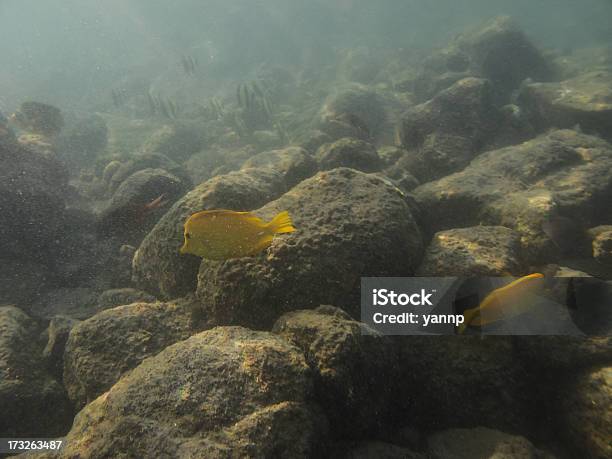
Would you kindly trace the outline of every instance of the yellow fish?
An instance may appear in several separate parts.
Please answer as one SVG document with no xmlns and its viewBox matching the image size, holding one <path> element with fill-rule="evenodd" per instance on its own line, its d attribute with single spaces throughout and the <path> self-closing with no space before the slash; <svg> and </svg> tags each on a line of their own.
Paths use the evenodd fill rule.
<svg viewBox="0 0 612 459">
<path fill-rule="evenodd" d="M 255 255 L 265 249 L 270 245 L 275 234 L 295 232 L 288 211 L 280 212 L 268 224 L 250 212 L 239 212 L 227 210 L 209 210 L 196 213 L 188 218 L 184 225 L 184 243 L 180 250 L 181 255 L 187 253 L 213 260 L 222 260 Z"/>
<path fill-rule="evenodd" d="M 502 320 L 509 317 L 518 315 L 524 312 L 529 305 L 521 301 L 521 296 L 531 292 L 540 285 L 539 280 L 545 276 L 540 273 L 535 273 L 517 279 L 512 282 L 489 293 L 478 306 L 464 311 L 464 322 L 458 326 L 458 333 L 462 335 L 468 326 L 480 326 Z M 484 319 L 480 313 L 484 313 Z"/>
</svg>

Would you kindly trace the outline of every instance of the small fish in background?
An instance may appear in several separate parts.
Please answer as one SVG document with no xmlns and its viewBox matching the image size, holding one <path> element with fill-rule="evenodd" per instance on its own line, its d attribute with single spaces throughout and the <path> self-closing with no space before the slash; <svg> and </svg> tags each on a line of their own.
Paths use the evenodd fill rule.
<svg viewBox="0 0 612 459">
<path fill-rule="evenodd" d="M 166 194 L 161 194 L 161 195 L 149 202 L 145 204 L 135 212 L 135 222 L 139 223 L 143 222 L 148 215 L 152 212 L 166 205 L 168 200 L 164 200 Z"/>
<path fill-rule="evenodd" d="M 527 296 L 532 294 L 543 286 L 544 275 L 540 273 L 534 273 L 515 280 L 505 286 L 495 289 L 487 295 L 477 307 L 463 310 L 464 322 L 458 326 L 458 333 L 463 335 L 468 327 L 473 326 L 478 327 L 520 315 L 529 309 L 530 303 L 525 300 Z"/>
<path fill-rule="evenodd" d="M 188 218 L 184 226 L 184 243 L 180 250 L 180 254 L 192 254 L 209 260 L 223 260 L 255 255 L 270 246 L 275 234 L 290 233 L 295 231 L 289 214 L 285 211 L 281 212 L 267 223 L 250 212 L 239 212 L 228 210 L 209 210 L 196 213 Z"/>
<path fill-rule="evenodd" d="M 191 76 L 195 75 L 195 74 L 197 63 L 196 59 L 192 56 L 183 54 L 181 57 L 181 63 L 183 70 L 185 74 Z"/>
<path fill-rule="evenodd" d="M 584 235 L 580 225 L 575 221 L 563 216 L 556 215 L 546 218 L 541 225 L 542 230 L 559 250 L 565 254 L 575 252 L 583 241 Z"/>
</svg>

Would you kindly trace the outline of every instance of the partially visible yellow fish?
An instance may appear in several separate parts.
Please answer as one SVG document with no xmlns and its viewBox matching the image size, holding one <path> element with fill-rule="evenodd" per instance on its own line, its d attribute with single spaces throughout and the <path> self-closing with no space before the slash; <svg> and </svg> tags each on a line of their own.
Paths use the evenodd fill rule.
<svg viewBox="0 0 612 459">
<path fill-rule="evenodd" d="M 270 245 L 275 234 L 295 232 L 288 211 L 280 212 L 268 224 L 250 212 L 239 212 L 228 210 L 210 210 L 196 213 L 190 216 L 184 224 L 184 243 L 179 252 L 183 254 L 187 253 L 213 260 L 222 260 L 255 255 L 265 249 Z"/>
<path fill-rule="evenodd" d="M 481 326 L 521 314 L 530 306 L 524 300 L 523 295 L 528 294 L 542 284 L 538 281 L 545 276 L 540 273 L 534 273 L 515 280 L 512 282 L 489 293 L 478 306 L 464 311 L 464 322 L 458 326 L 458 333 L 462 334 L 468 326 Z"/>
</svg>

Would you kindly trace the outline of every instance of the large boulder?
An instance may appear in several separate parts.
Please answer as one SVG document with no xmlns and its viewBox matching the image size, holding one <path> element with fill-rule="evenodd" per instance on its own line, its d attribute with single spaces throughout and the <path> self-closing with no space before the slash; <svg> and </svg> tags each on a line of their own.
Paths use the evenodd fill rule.
<svg viewBox="0 0 612 459">
<path fill-rule="evenodd" d="M 514 89 L 518 88 L 521 82 L 527 78 L 531 78 L 537 81 L 548 81 L 554 77 L 554 68 L 510 17 L 501 16 L 460 35 L 445 48 L 435 52 L 425 60 L 423 68 L 414 83 L 414 90 L 419 100 L 426 100 L 468 75 L 489 79 L 493 83 L 497 99 L 506 99 Z"/>
<path fill-rule="evenodd" d="M 471 459 L 482 458 L 511 459 L 531 459 L 543 457 L 552 457 L 539 450 L 527 439 L 523 437 L 484 427 L 476 427 L 469 429 L 450 429 L 432 434 L 427 440 L 427 449 L 428 457 L 432 459 Z"/>
<path fill-rule="evenodd" d="M 111 196 L 124 181 L 138 171 L 146 169 L 161 169 L 179 178 L 186 184 L 190 185 L 190 179 L 189 175 L 184 168 L 171 159 L 164 155 L 159 153 L 141 153 L 115 167 L 112 174 L 109 173 L 107 178 L 108 182 L 108 190 Z"/>
<path fill-rule="evenodd" d="M 122 455 L 134 457 L 284 457 L 299 458 L 318 457 L 325 449 L 326 420 L 307 401 L 312 385 L 308 367 L 301 352 L 281 338 L 269 333 L 251 331 L 237 326 L 202 332 L 167 348 L 155 356 L 147 359 L 123 377 L 108 391 L 86 406 L 77 416 L 60 454 L 61 458 L 76 457 L 116 457 Z"/>
<path fill-rule="evenodd" d="M 316 158 L 319 164 L 320 170 L 328 170 L 340 167 L 348 167 L 365 172 L 377 172 L 382 168 L 383 164 L 375 147 L 370 143 L 357 139 L 347 137 L 338 140 L 332 143 L 323 145 L 316 151 Z"/>
<path fill-rule="evenodd" d="M 410 414 L 415 426 L 427 431 L 462 426 L 484 425 L 501 430 L 519 432 L 526 434 L 534 427 L 530 421 L 536 402 L 542 402 L 531 388 L 532 381 L 526 376 L 525 368 L 513 349 L 513 337 L 495 336 L 405 336 L 396 338 L 401 354 L 403 374 L 401 378 L 404 389 L 396 402 L 403 405 Z"/>
<path fill-rule="evenodd" d="M 431 179 L 438 178 L 461 169 L 467 165 L 495 135 L 501 116 L 493 101 L 493 88 L 488 80 L 475 78 L 466 78 L 459 81 L 429 101 L 411 108 L 402 116 L 399 132 L 399 139 L 403 147 L 407 149 L 417 150 L 421 165 L 415 173 L 418 179 L 426 178 Z"/>
<path fill-rule="evenodd" d="M 564 437 L 569 439 L 575 451 L 580 457 L 596 459 L 612 457 L 612 445 L 610 441 L 612 437 L 612 367 L 596 368 L 582 372 L 569 380 L 559 392 L 557 401 L 559 410 L 560 431 Z"/>
<path fill-rule="evenodd" d="M 0 306 L 0 408 L 0 432 L 7 437 L 54 437 L 63 435 L 69 428 L 72 417 L 72 411 L 64 390 L 58 382 L 46 372 L 41 350 L 37 344 L 38 329 L 36 323 L 20 310 L 12 306 Z"/>
<path fill-rule="evenodd" d="M 181 121 L 175 122 L 170 125 L 164 125 L 152 134 L 150 138 L 142 144 L 142 152 L 149 153 L 160 154 L 180 163 L 195 153 L 201 150 L 204 145 L 205 138 L 204 134 L 205 130 L 201 123 Z"/>
<path fill-rule="evenodd" d="M 223 209 L 242 211 L 255 209 L 281 195 L 287 189 L 282 175 L 272 169 L 247 169 L 215 177 L 201 184 L 175 203 L 142 242 L 133 259 L 133 280 L 138 287 L 166 299 L 178 297 L 196 290 L 196 278 L 200 261 L 198 257 L 180 254 L 179 250 L 184 240 L 184 224 L 189 216 L 202 210 Z"/>
<path fill-rule="evenodd" d="M 33 257 L 40 258 L 50 243 L 61 231 L 64 208 L 64 201 L 68 179 L 67 171 L 55 157 L 28 150 L 17 145 L 0 144 L 0 207 L 2 214 L 0 221 L 0 256 Z"/>
<path fill-rule="evenodd" d="M 360 280 L 364 276 L 394 276 L 411 275 L 420 261 L 423 247 L 420 232 L 403 193 L 383 179 L 348 168 L 340 168 L 321 173 L 302 182 L 278 199 L 255 211 L 256 215 L 268 221 L 281 211 L 288 211 L 297 230 L 290 234 L 275 238 L 269 249 L 251 258 L 233 259 L 217 262 L 203 260 L 199 269 L 197 294 L 210 324 L 240 324 L 255 327 L 269 327 L 282 313 L 292 310 L 316 307 L 321 304 L 332 304 L 347 310 L 354 317 L 358 316 Z"/>
<path fill-rule="evenodd" d="M 188 300 L 170 303 L 135 303 L 106 310 L 76 325 L 70 332 L 64 355 L 64 382 L 70 398 L 76 406 L 80 408 L 110 388 L 124 373 L 140 364 L 145 358 L 155 354 L 171 344 L 189 337 L 193 332 L 191 304 Z"/>
<path fill-rule="evenodd" d="M 302 349 L 310 366 L 313 370 L 317 400 L 324 410 L 329 420 L 332 431 L 339 438 L 361 439 L 365 435 L 377 432 L 386 421 L 388 422 L 395 407 L 393 400 L 399 387 L 398 380 L 399 356 L 392 341 L 372 331 L 370 335 L 362 332 L 363 324 L 352 319 L 346 312 L 331 306 L 321 306 L 314 310 L 292 311 L 280 317 L 273 327 L 273 331 Z"/>
<path fill-rule="evenodd" d="M 75 170 L 90 166 L 95 162 L 97 155 L 103 151 L 107 145 L 108 141 L 108 130 L 106 122 L 102 116 L 95 114 L 79 119 L 62 132 L 61 136 L 58 140 L 58 150 L 63 159 Z"/>
<path fill-rule="evenodd" d="M 139 242 L 139 238 L 145 234 L 165 212 L 164 207 L 172 204 L 191 187 L 178 177 L 162 169 L 142 169 L 133 174 L 121 183 L 114 193 L 107 207 L 103 209 L 98 217 L 97 227 L 100 233 L 107 235 L 120 236 L 124 242 Z"/>
<path fill-rule="evenodd" d="M 288 187 L 293 187 L 303 180 L 312 176 L 317 171 L 317 164 L 310 154 L 305 149 L 298 147 L 289 147 L 284 149 L 268 151 L 260 153 L 250 158 L 243 164 L 242 169 L 255 168 L 271 168 L 282 174 Z"/>
<path fill-rule="evenodd" d="M 424 260 L 417 272 L 420 276 L 500 276 L 522 273 L 521 249 L 519 235 L 511 229 L 499 226 L 478 226 L 469 228 L 453 229 L 436 233 L 426 250 Z"/>
<path fill-rule="evenodd" d="M 552 82 L 548 83 L 534 82 L 522 85 L 518 100 L 520 104 L 529 112 L 532 124 L 542 131 L 552 127 L 559 128 L 571 128 L 577 125 L 585 132 L 600 135 L 608 140 L 612 140 L 612 71 L 592 71 L 561 82 Z"/>
<path fill-rule="evenodd" d="M 612 147 L 605 141 L 570 130 L 562 130 L 549 133 L 518 145 L 491 151 L 480 155 L 464 170 L 418 187 L 413 191 L 422 208 L 427 210 L 426 218 L 430 231 L 435 232 L 448 229 L 480 225 L 500 225 L 513 229 L 520 234 L 521 243 L 525 249 L 526 261 L 538 261 L 539 257 L 559 250 L 546 233 L 544 224 L 556 215 L 580 222 L 587 228 L 603 222 L 607 214 L 608 204 L 612 199 Z"/>
</svg>

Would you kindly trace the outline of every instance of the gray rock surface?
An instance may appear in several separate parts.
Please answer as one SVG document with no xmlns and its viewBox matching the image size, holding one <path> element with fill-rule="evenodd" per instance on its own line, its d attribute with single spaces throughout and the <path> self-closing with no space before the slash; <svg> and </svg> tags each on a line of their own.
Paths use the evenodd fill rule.
<svg viewBox="0 0 612 459">
<path fill-rule="evenodd" d="M 292 310 L 316 307 L 321 304 L 333 304 L 346 310 L 354 317 L 358 316 L 360 280 L 361 276 L 410 275 L 420 261 L 423 247 L 420 231 L 411 213 L 410 207 L 399 190 L 378 177 L 346 168 L 340 168 L 321 173 L 302 182 L 278 199 L 255 211 L 256 215 L 268 221 L 281 211 L 288 211 L 296 228 L 295 232 L 275 238 L 268 250 L 250 258 L 225 260 L 221 262 L 203 261 L 199 269 L 197 294 L 210 324 L 239 324 L 257 328 L 270 327 L 282 313 Z"/>
<path fill-rule="evenodd" d="M 282 149 L 263 152 L 252 157 L 243 164 L 242 169 L 255 168 L 270 168 L 277 171 L 283 175 L 287 187 L 293 187 L 303 180 L 313 175 L 317 170 L 317 164 L 310 154 L 305 149 L 298 147 L 289 147 Z"/>
<path fill-rule="evenodd" d="M 315 155 L 321 170 L 328 170 L 340 167 L 347 167 L 366 172 L 374 172 L 378 171 L 382 168 L 383 163 L 378 154 L 375 147 L 371 144 L 357 139 L 345 137 L 330 144 L 325 144 L 320 147 Z"/>
<path fill-rule="evenodd" d="M 173 205 L 145 238 L 136 252 L 133 262 L 133 281 L 138 288 L 157 295 L 161 298 L 175 298 L 196 290 L 196 277 L 200 263 L 200 258 L 190 255 L 180 255 L 179 250 L 184 240 L 184 223 L 191 214 L 204 210 L 215 209 L 225 209 L 241 211 L 255 209 L 280 196 L 287 189 L 283 178 L 279 173 L 269 169 L 247 169 L 215 177 L 193 189 Z"/>
<path fill-rule="evenodd" d="M 416 274 L 422 276 L 504 276 L 521 274 L 523 265 L 520 255 L 521 249 L 519 235 L 511 229 L 499 226 L 477 226 L 467 228 L 453 229 L 436 233 L 426 250 L 423 261 Z"/>
<path fill-rule="evenodd" d="M 488 80 L 475 78 L 464 78 L 423 104 L 412 107 L 402 116 L 399 133 L 401 144 L 405 149 L 417 149 L 417 156 L 420 162 L 418 170 L 413 171 L 418 180 L 439 178 L 461 169 L 467 165 L 495 135 L 501 116 L 494 103 L 492 86 Z"/>
<path fill-rule="evenodd" d="M 107 390 L 127 371 L 137 366 L 147 357 L 154 355 L 169 345 L 188 337 L 193 333 L 192 314 L 191 304 L 188 300 L 169 303 L 135 303 L 106 310 L 76 325 L 70 332 L 64 355 L 64 381 L 69 397 L 79 409 Z"/>
<path fill-rule="evenodd" d="M 62 387 L 54 378 L 47 373 L 37 341 L 38 330 L 35 322 L 19 309 L 12 306 L 0 306 L 0 408 L 0 431 L 4 437 L 53 437 L 63 435 L 68 429 L 73 415 L 70 404 Z"/>
<path fill-rule="evenodd" d="M 448 229 L 480 225 L 501 225 L 515 230 L 520 236 L 525 252 L 526 261 L 537 260 L 542 256 L 559 250 L 544 232 L 543 223 L 552 215 L 557 214 L 582 223 L 586 227 L 600 223 L 598 219 L 605 218 L 607 205 L 612 199 L 612 147 L 605 141 L 570 130 L 552 132 L 521 144 L 487 152 L 479 156 L 464 170 L 420 186 L 414 190 L 415 197 L 423 209 L 427 209 L 427 223 L 432 232 Z"/>
<path fill-rule="evenodd" d="M 313 372 L 317 400 L 329 419 L 332 432 L 339 438 L 361 439 L 369 433 L 376 432 L 390 418 L 395 406 L 392 401 L 399 388 L 395 383 L 398 379 L 399 355 L 391 340 L 371 331 L 371 335 L 363 334 L 362 324 L 354 320 L 345 312 L 332 306 L 321 306 L 314 310 L 292 311 L 280 317 L 273 327 L 273 331 L 302 349 Z"/>
<path fill-rule="evenodd" d="M 483 427 L 477 427 L 470 429 L 451 429 L 433 434 L 427 439 L 427 448 L 430 459 L 486 459 L 490 458 L 501 459 L 532 459 L 552 456 L 546 456 L 540 451 L 526 438 Z"/>
<path fill-rule="evenodd" d="M 327 421 L 307 401 L 312 385 L 309 369 L 300 351 L 281 338 L 269 333 L 252 331 L 238 327 L 226 327 L 202 332 L 167 348 L 155 356 L 148 359 L 122 378 L 109 390 L 84 408 L 77 416 L 59 457 L 110 457 L 120 451 L 127 456 L 180 458 L 189 457 L 283 457 L 299 458 L 318 457 L 325 449 Z"/>
</svg>

